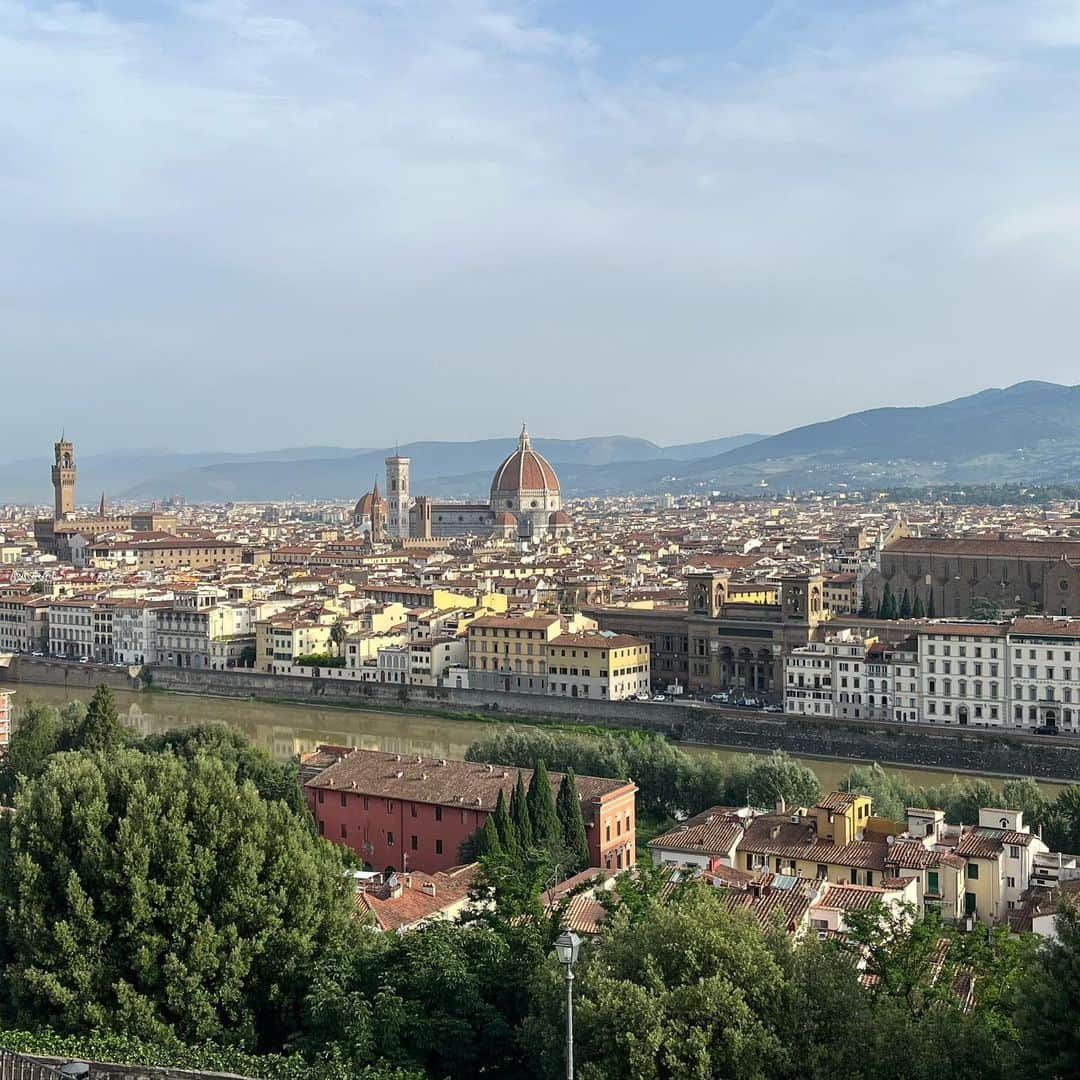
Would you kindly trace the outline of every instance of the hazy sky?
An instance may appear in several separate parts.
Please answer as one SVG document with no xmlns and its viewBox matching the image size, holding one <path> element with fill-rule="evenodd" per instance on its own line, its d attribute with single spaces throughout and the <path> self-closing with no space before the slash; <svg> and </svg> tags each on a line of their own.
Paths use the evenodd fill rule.
<svg viewBox="0 0 1080 1080">
<path fill-rule="evenodd" d="M 399 440 L 514 435 L 523 416 L 544 436 L 628 433 L 668 442 L 782 428 L 878 404 L 927 403 L 1028 377 L 1080 383 L 1080 3 L 1073 0 L 933 0 L 869 3 L 612 0 L 518 3 L 493 0 L 108 0 L 58 3 L 0 0 L 0 458 L 26 455 L 65 425 L 85 453 L 116 447 L 260 448 L 321 443 L 371 447 Z"/>
</svg>

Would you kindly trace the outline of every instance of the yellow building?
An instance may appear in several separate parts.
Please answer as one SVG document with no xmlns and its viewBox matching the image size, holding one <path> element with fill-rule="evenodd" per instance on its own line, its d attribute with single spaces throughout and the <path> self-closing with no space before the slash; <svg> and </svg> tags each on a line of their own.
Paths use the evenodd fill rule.
<svg viewBox="0 0 1080 1080">
<path fill-rule="evenodd" d="M 621 700 L 649 693 L 651 682 L 650 649 L 649 644 L 635 637 L 594 631 L 579 633 L 564 633 L 548 641 L 543 652 L 547 667 L 547 689 L 549 694 L 598 700 Z"/>
</svg>

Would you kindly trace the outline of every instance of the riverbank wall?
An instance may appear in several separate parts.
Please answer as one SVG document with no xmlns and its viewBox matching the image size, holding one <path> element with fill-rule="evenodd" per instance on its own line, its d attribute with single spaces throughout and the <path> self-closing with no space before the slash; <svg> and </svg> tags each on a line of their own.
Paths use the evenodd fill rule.
<svg viewBox="0 0 1080 1080">
<path fill-rule="evenodd" d="M 760 752 L 780 750 L 796 755 L 887 763 L 893 765 L 1035 777 L 1049 780 L 1080 781 L 1080 742 L 1014 732 L 830 720 L 652 702 L 610 702 L 450 688 L 402 687 L 339 678 L 305 678 L 240 671 L 219 672 L 154 668 L 151 672 L 150 690 L 247 699 L 393 710 L 397 708 L 424 713 L 526 721 L 655 731 L 675 740 Z M 42 682 L 90 692 L 102 680 L 117 689 L 138 690 L 144 686 L 137 673 L 17 656 L 6 673 L 0 669 L 0 682 Z M 65 676 L 63 668 L 76 669 Z"/>
</svg>

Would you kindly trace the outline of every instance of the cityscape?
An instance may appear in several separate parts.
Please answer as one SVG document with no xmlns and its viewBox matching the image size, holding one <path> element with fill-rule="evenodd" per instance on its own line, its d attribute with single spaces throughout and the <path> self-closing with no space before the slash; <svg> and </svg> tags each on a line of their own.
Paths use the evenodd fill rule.
<svg viewBox="0 0 1080 1080">
<path fill-rule="evenodd" d="M 159 0 L 0 0 L 0 402 L 0 1080 L 1080 1080 L 1080 387 L 1073 343 L 1080 332 L 1078 0 L 587 4 L 561 0 Z"/>
</svg>

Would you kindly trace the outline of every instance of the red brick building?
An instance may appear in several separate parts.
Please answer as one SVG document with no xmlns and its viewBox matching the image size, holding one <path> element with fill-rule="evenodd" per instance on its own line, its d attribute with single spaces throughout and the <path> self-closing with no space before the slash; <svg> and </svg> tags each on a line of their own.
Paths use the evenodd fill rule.
<svg viewBox="0 0 1080 1080">
<path fill-rule="evenodd" d="M 414 870 L 432 873 L 459 865 L 459 846 L 482 826 L 495 807 L 500 789 L 508 802 L 519 770 L 514 767 L 396 754 L 350 748 L 324 746 L 303 758 L 301 774 L 307 800 L 321 835 L 352 850 L 374 869 Z M 635 786 L 633 782 L 580 775 L 575 779 L 582 806 L 592 866 L 618 870 L 635 863 Z M 551 773 L 552 786 L 556 791 L 563 774 Z M 533 771 L 522 769 L 523 782 L 528 786 Z"/>
</svg>

